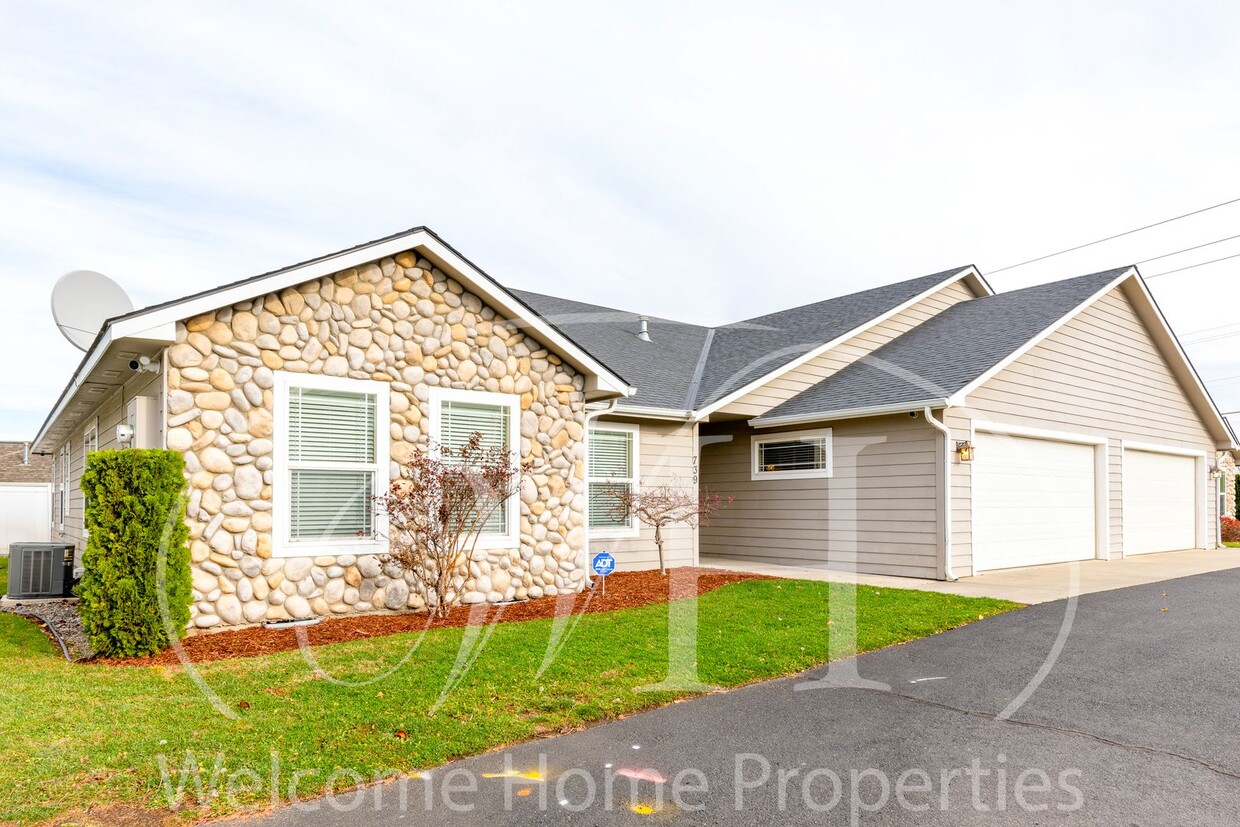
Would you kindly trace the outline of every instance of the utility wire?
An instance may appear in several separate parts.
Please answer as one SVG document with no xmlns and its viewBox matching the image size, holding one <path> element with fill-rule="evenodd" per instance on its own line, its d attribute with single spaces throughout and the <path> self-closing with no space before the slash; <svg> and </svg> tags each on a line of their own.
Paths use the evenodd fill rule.
<svg viewBox="0 0 1240 827">
<path fill-rule="evenodd" d="M 1216 263 L 1236 258 L 1240 258 L 1240 253 L 1234 254 L 1208 261 L 1173 269 L 1156 274 L 1150 275 L 1144 277 L 1146 281 L 1156 278 Z"/>
<path fill-rule="evenodd" d="M 1150 258 L 1136 262 L 1135 264 L 1140 265 L 1181 254 L 1187 252 L 1200 249 L 1240 238 L 1239 234 L 1217 240 L 1208 242 Z"/>
<path fill-rule="evenodd" d="M 1235 198 L 1230 200 L 1169 218 L 1150 224 L 1093 241 L 1055 252 L 1043 255 L 1024 261 L 989 271 L 988 276 L 1001 272 L 1080 250 L 1156 227 L 1233 204 L 1240 202 L 1240 198 Z"/>
</svg>

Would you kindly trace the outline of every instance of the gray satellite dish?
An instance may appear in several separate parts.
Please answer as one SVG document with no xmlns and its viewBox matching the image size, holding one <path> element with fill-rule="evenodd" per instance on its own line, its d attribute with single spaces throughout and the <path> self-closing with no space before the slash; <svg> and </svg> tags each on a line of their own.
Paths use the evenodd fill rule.
<svg viewBox="0 0 1240 827">
<path fill-rule="evenodd" d="M 127 313 L 134 309 L 133 303 L 118 284 L 103 274 L 86 270 L 78 270 L 67 273 L 58 280 L 53 289 L 51 299 L 52 313 L 57 326 L 68 341 L 80 350 L 87 351 L 107 319 Z"/>
</svg>

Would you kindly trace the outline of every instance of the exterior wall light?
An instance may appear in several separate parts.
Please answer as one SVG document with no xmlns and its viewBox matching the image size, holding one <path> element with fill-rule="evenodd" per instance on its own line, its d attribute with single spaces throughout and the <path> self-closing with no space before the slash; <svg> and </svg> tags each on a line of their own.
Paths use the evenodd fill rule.
<svg viewBox="0 0 1240 827">
<path fill-rule="evenodd" d="M 960 461 L 966 463 L 974 461 L 974 445 L 969 441 L 956 442 L 956 453 Z"/>
</svg>

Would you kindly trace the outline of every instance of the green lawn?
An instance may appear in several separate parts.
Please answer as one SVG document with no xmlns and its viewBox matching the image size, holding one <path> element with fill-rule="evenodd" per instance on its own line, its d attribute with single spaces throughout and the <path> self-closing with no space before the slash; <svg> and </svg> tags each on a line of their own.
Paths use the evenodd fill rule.
<svg viewBox="0 0 1240 827">
<path fill-rule="evenodd" d="M 1229 548 L 1240 548 L 1240 542 L 1224 542 L 1223 545 Z"/>
<path fill-rule="evenodd" d="M 633 692 L 635 687 L 660 681 L 667 675 L 667 605 L 585 617 L 553 664 L 540 679 L 535 677 L 552 626 L 548 620 L 498 626 L 483 652 L 435 716 L 428 714 L 451 670 L 464 630 L 442 629 L 429 633 L 416 653 L 399 668 L 416 635 L 401 635 L 315 648 L 317 660 L 333 677 L 356 683 L 379 678 L 369 685 L 344 685 L 316 677 L 300 652 L 204 664 L 200 671 L 209 687 L 241 717 L 231 721 L 215 710 L 180 668 L 125 668 L 67 664 L 32 623 L 0 613 L 0 734 L 0 822 L 32 823 L 78 807 L 120 802 L 162 809 L 159 758 L 180 769 L 189 751 L 209 770 L 219 755 L 227 774 L 248 766 L 267 779 L 273 752 L 280 756 L 282 795 L 295 769 L 321 769 L 324 774 L 304 779 L 300 794 L 322 793 L 323 777 L 337 767 L 353 768 L 368 779 L 384 771 L 408 772 L 509 743 L 666 703 L 677 694 Z M 748 581 L 707 594 L 699 602 L 699 675 L 707 683 L 730 686 L 797 672 L 827 659 L 827 584 L 802 581 Z M 903 590 L 860 588 L 857 595 L 858 649 L 870 650 L 934 633 L 1016 607 L 1012 603 Z M 206 810 L 217 816 L 237 806 L 219 798 Z M 258 800 L 270 795 L 265 791 L 238 800 Z"/>
</svg>

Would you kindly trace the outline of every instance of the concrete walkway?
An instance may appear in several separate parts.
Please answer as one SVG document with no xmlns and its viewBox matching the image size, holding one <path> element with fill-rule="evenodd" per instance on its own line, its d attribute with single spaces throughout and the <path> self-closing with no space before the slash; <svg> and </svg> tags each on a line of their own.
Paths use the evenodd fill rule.
<svg viewBox="0 0 1240 827">
<path fill-rule="evenodd" d="M 780 565 L 720 556 L 702 555 L 700 564 L 704 566 L 765 574 L 779 577 L 837 582 L 854 582 L 865 585 L 922 590 L 970 596 L 1001 598 L 1024 604 L 1034 604 L 1063 599 L 1072 593 L 1086 594 L 1158 582 L 1165 580 L 1240 567 L 1240 549 L 1221 548 L 1216 550 L 1191 550 L 1140 555 L 1111 561 L 1095 560 L 993 571 L 951 582 L 914 578 L 861 574 L 817 568 Z"/>
</svg>

